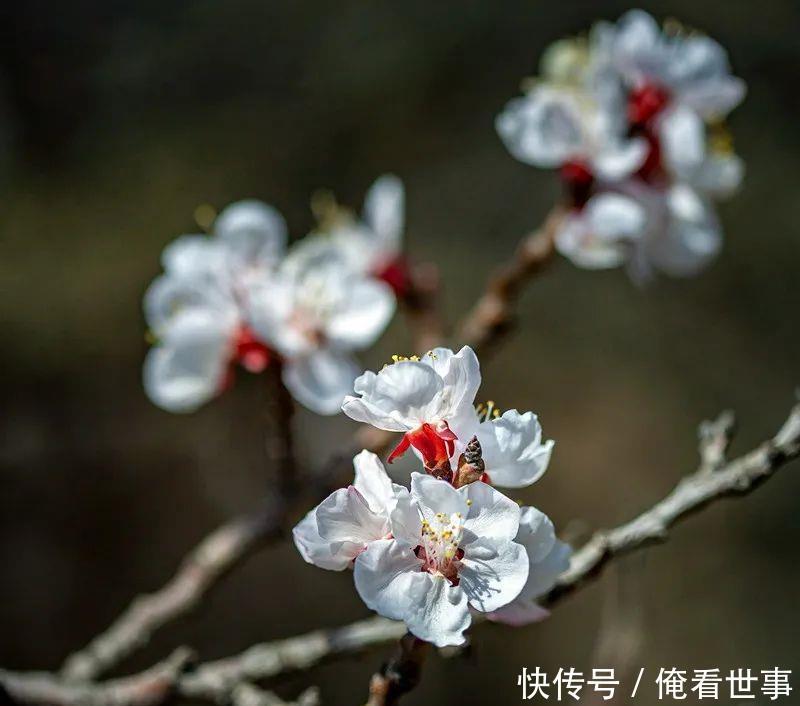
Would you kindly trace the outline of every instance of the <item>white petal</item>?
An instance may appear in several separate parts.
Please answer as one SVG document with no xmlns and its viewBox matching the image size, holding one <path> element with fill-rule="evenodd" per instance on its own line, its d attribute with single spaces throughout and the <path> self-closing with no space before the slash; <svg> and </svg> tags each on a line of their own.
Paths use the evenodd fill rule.
<svg viewBox="0 0 800 706">
<path fill-rule="evenodd" d="M 541 428 L 536 416 L 531 411 L 521 415 L 515 410 L 508 410 L 500 418 L 482 423 L 479 428 L 477 436 L 482 448 L 484 462 L 492 484 L 496 486 L 518 488 L 527 486 L 538 480 L 545 472 L 552 452 L 553 442 L 541 443 Z"/>
<path fill-rule="evenodd" d="M 373 371 L 367 371 L 354 380 L 354 390 L 358 395 L 363 395 L 363 399 L 358 397 L 348 395 L 343 402 L 342 411 L 349 417 L 356 421 L 370 424 L 375 427 L 389 431 L 407 431 L 414 427 L 395 419 L 391 413 L 391 400 L 374 397 L 374 391 L 378 377 Z"/>
<path fill-rule="evenodd" d="M 199 235 L 184 235 L 177 238 L 167 245 L 162 253 L 161 259 L 163 268 L 167 273 L 182 277 L 192 277 L 201 276 L 210 277 L 225 276 L 227 272 L 227 252 L 225 246 L 218 241 L 207 236 Z"/>
<path fill-rule="evenodd" d="M 421 530 L 421 518 L 417 503 L 406 488 L 398 485 L 394 485 L 395 504 L 390 516 L 390 527 L 392 535 L 395 539 L 412 549 L 416 548 L 420 544 Z"/>
<path fill-rule="evenodd" d="M 744 175 L 744 163 L 737 155 L 724 153 L 711 153 L 692 177 L 691 184 L 702 193 L 714 199 L 721 199 L 728 198 L 738 190 Z"/>
<path fill-rule="evenodd" d="M 404 225 L 405 200 L 403 183 L 399 178 L 393 175 L 383 175 L 376 180 L 367 193 L 364 206 L 364 219 L 366 223 L 380 240 L 384 251 L 390 254 L 399 252 Z"/>
<path fill-rule="evenodd" d="M 520 510 L 518 505 L 498 491 L 481 481 L 477 481 L 469 484 L 458 491 L 464 499 L 471 501 L 464 525 L 465 532 L 469 532 L 475 539 L 485 537 L 511 540 L 516 536 L 519 526 Z"/>
<path fill-rule="evenodd" d="M 396 306 L 396 300 L 390 287 L 381 281 L 370 279 L 351 279 L 347 283 L 345 295 L 336 308 L 330 313 L 325 329 L 326 339 L 334 346 L 347 350 L 362 349 L 372 344 L 381 335 L 393 316 Z"/>
<path fill-rule="evenodd" d="M 466 546 L 459 573 L 460 583 L 472 607 L 483 612 L 489 612 L 509 603 L 517 597 L 524 586 L 528 577 L 529 567 L 528 557 L 523 546 L 510 540 L 484 537 Z"/>
<path fill-rule="evenodd" d="M 236 315 L 236 305 L 228 291 L 219 286 L 218 282 L 199 277 L 164 274 L 154 279 L 144 295 L 144 310 L 147 323 L 156 334 L 160 336 L 173 317 L 180 312 L 190 308 L 204 308 L 218 311 L 222 317 L 226 317 Z"/>
<path fill-rule="evenodd" d="M 440 403 L 436 415 L 454 424 L 466 415 L 469 419 L 475 419 L 474 408 L 474 401 L 481 382 L 480 366 L 477 356 L 469 346 L 464 346 L 455 355 L 451 349 L 440 347 L 426 353 L 421 362 L 432 367 L 441 377 L 446 393 Z"/>
<path fill-rule="evenodd" d="M 691 276 L 703 269 L 720 252 L 722 240 L 719 224 L 715 214 L 709 204 L 702 199 L 698 194 L 686 185 L 677 185 L 671 189 L 667 196 L 668 222 L 666 230 L 648 246 L 648 256 L 658 268 L 673 276 Z"/>
<path fill-rule="evenodd" d="M 385 514 L 372 511 L 361 493 L 353 486 L 335 491 L 318 506 L 316 512 L 318 533 L 322 539 L 332 543 L 349 542 L 363 545 L 382 538 L 388 533 L 388 520 Z"/>
<path fill-rule="evenodd" d="M 517 160 L 536 166 L 546 168 L 558 167 L 568 160 L 580 154 L 583 149 L 583 138 L 580 112 L 577 103 L 568 92 L 542 85 L 536 87 L 527 96 L 511 100 L 495 121 L 496 128 L 506 147 Z"/>
<path fill-rule="evenodd" d="M 531 564 L 527 583 L 519 596 L 531 600 L 539 598 L 551 590 L 555 585 L 560 575 L 569 568 L 569 561 L 572 554 L 572 548 L 564 542 L 556 540 L 551 550 L 541 561 Z"/>
<path fill-rule="evenodd" d="M 145 361 L 143 375 L 144 387 L 151 400 L 160 407 L 175 412 L 188 412 L 193 411 L 216 395 L 219 391 L 225 374 L 230 352 L 231 338 L 236 322 L 202 309 L 189 309 L 175 317 L 168 327 L 161 342 L 149 352 Z"/>
<path fill-rule="evenodd" d="M 555 531 L 552 521 L 542 512 L 531 506 L 521 508 L 519 532 L 514 540 L 524 546 L 531 563 L 541 562 L 552 550 L 556 541 Z"/>
<path fill-rule="evenodd" d="M 421 563 L 414 553 L 412 549 L 390 539 L 386 539 L 370 543 L 365 551 L 358 556 L 354 566 L 354 580 L 357 591 L 367 607 L 385 617 L 397 620 L 405 620 L 407 615 L 412 612 L 415 603 L 421 600 L 428 585 L 426 578 L 428 574 L 420 570 Z"/>
<path fill-rule="evenodd" d="M 659 132 L 664 163 L 680 178 L 686 178 L 696 169 L 700 166 L 705 158 L 706 150 L 705 126 L 699 115 L 693 110 L 684 106 L 678 106 L 671 109 L 664 114 L 659 123 Z"/>
<path fill-rule="evenodd" d="M 593 235 L 603 241 L 632 240 L 642 237 L 646 224 L 646 213 L 644 208 L 633 199 L 623 195 L 614 193 L 602 193 L 590 199 L 586 207 L 586 215 L 589 227 Z"/>
<path fill-rule="evenodd" d="M 411 609 L 405 619 L 409 631 L 417 637 L 440 647 L 465 644 L 463 633 L 471 624 L 471 616 L 468 609 L 467 596 L 460 586 L 453 586 L 442 576 L 422 573 L 424 584 L 421 598 L 411 605 Z"/>
<path fill-rule="evenodd" d="M 594 237 L 585 213 L 565 217 L 555 236 L 556 249 L 563 255 L 571 260 L 576 266 L 588 269 L 608 269 L 621 265 L 627 259 L 627 249 L 623 242 L 605 241 Z"/>
<path fill-rule="evenodd" d="M 649 14 L 641 10 L 630 10 L 618 20 L 613 49 L 615 64 L 631 84 L 635 84 L 650 78 L 659 78 L 666 72 L 668 64 L 664 49 L 664 45 L 659 26 Z"/>
<path fill-rule="evenodd" d="M 447 518 L 460 512 L 463 517 L 467 517 L 469 508 L 466 494 L 456 489 L 446 481 L 437 479 L 430 475 L 413 472 L 411 476 L 411 494 L 418 506 L 423 517 L 430 522 L 434 524 L 437 513 L 443 513 Z"/>
<path fill-rule="evenodd" d="M 323 569 L 340 571 L 349 567 L 353 559 L 364 545 L 347 545 L 341 542 L 336 547 L 339 551 L 334 555 L 333 550 L 333 545 L 320 537 L 317 527 L 316 507 L 306 515 L 293 529 L 293 538 L 296 546 L 303 559 L 308 563 L 313 564 Z"/>
<path fill-rule="evenodd" d="M 285 251 L 287 238 L 286 224 L 281 214 L 271 206 L 258 200 L 248 199 L 231 204 L 221 212 L 214 222 L 214 232 L 227 246 L 236 263 L 243 265 L 275 265 Z"/>
<path fill-rule="evenodd" d="M 338 413 L 346 395 L 353 390 L 353 382 L 358 374 L 358 368 L 355 363 L 349 356 L 325 349 L 321 349 L 307 355 L 286 361 L 283 372 L 283 381 L 295 399 L 311 410 L 319 414 L 330 415 Z"/>
<path fill-rule="evenodd" d="M 354 390 L 363 397 L 361 401 L 348 398 L 343 408 L 346 414 L 357 421 L 367 422 L 388 430 L 411 430 L 427 419 L 426 415 L 430 407 L 438 411 L 437 403 L 443 388 L 443 381 L 430 366 L 411 361 L 402 361 L 387 366 L 377 374 L 367 373 L 359 377 L 354 384 Z M 394 423 L 383 420 L 388 417 Z"/>
<path fill-rule="evenodd" d="M 691 107 L 707 120 L 724 118 L 744 97 L 746 88 L 744 82 L 730 74 L 730 68 L 726 51 L 718 42 L 706 36 L 696 35 L 679 40 L 675 47 L 669 67 L 670 73 L 670 82 L 676 87 L 680 101 Z"/>
<path fill-rule="evenodd" d="M 355 470 L 355 477 L 353 485 L 361 494 L 374 512 L 382 512 L 392 505 L 394 498 L 394 491 L 393 484 L 378 456 L 368 450 L 363 450 L 353 458 L 353 463 Z"/>
<path fill-rule="evenodd" d="M 646 142 L 640 138 L 625 140 L 608 140 L 602 145 L 602 149 L 595 154 L 592 163 L 595 173 L 600 179 L 614 182 L 622 180 L 637 171 L 645 162 L 649 148 Z"/>
</svg>

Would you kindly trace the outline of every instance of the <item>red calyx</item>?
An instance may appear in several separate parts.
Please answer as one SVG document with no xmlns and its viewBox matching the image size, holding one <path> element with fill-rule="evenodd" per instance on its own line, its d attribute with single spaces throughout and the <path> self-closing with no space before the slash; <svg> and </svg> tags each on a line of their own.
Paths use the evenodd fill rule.
<svg viewBox="0 0 800 706">
<path fill-rule="evenodd" d="M 253 331 L 248 326 L 242 326 L 239 330 L 235 342 L 234 361 L 239 363 L 243 367 L 250 372 L 255 373 L 263 372 L 269 363 L 272 356 L 270 350 L 260 341 L 256 337 Z"/>
<path fill-rule="evenodd" d="M 397 256 L 375 269 L 374 274 L 375 277 L 387 283 L 393 290 L 398 298 L 402 299 L 408 294 L 411 288 L 410 268 L 407 259 L 402 256 Z"/>
<path fill-rule="evenodd" d="M 560 175 L 569 199 L 574 207 L 580 208 L 588 201 L 594 181 L 594 177 L 589 167 L 585 163 L 578 161 L 568 161 L 560 168 Z"/>
<path fill-rule="evenodd" d="M 387 459 L 389 463 L 403 455 L 411 445 L 422 455 L 425 468 L 427 472 L 434 476 L 448 480 L 452 480 L 452 471 L 449 460 L 454 451 L 454 442 L 457 438 L 453 432 L 445 425 L 440 431 L 428 423 L 423 423 L 420 427 L 405 434 L 400 442 Z"/>
<path fill-rule="evenodd" d="M 631 124 L 637 126 L 643 125 L 651 120 L 664 109 L 670 98 L 669 93 L 662 87 L 653 83 L 647 83 L 639 88 L 632 90 L 628 98 L 628 118 Z"/>
</svg>

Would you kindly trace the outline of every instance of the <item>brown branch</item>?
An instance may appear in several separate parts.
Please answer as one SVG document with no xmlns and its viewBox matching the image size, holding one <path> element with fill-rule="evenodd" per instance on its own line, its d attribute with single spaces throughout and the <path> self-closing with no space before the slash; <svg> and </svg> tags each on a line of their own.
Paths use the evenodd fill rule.
<svg viewBox="0 0 800 706">
<path fill-rule="evenodd" d="M 469 312 L 458 329 L 457 341 L 462 344 L 471 345 L 476 351 L 482 351 L 491 344 L 496 344 L 510 328 L 513 322 L 514 306 L 524 284 L 550 264 L 555 254 L 555 235 L 565 215 L 564 208 L 559 205 L 552 209 L 539 229 L 523 238 L 511 260 L 495 272 L 488 281 L 484 293 Z"/>
<path fill-rule="evenodd" d="M 179 674 L 188 659 L 182 651 L 162 665 L 135 676 L 100 684 L 76 685 L 60 677 L 41 673 L 24 674 L 0 670 L 0 686 L 16 703 L 68 706 L 79 703 L 91 706 L 149 706 L 160 703 L 174 693 L 215 703 L 225 702 L 243 684 L 251 684 L 292 671 L 307 669 L 325 660 L 399 640 L 407 632 L 402 624 L 378 616 L 332 630 L 321 630 L 288 639 L 257 645 L 236 656 L 203 664 L 190 672 Z M 614 529 L 599 532 L 574 554 L 569 568 L 540 603 L 551 607 L 598 576 L 602 568 L 614 558 L 666 539 L 670 528 L 680 520 L 721 498 L 747 494 L 800 454 L 800 407 L 798 403 L 775 436 L 748 453 L 725 463 L 717 471 L 709 472 L 702 461 L 698 470 L 685 478 L 663 499 L 632 521 Z M 382 673 L 382 678 L 410 673 L 402 662 L 403 649 Z M 423 663 L 419 651 L 407 649 L 405 653 L 418 666 Z"/>
<path fill-rule="evenodd" d="M 366 706 L 394 706 L 399 702 L 403 695 L 414 689 L 421 679 L 424 662 L 430 648 L 430 644 L 417 638 L 410 633 L 406 633 L 399 641 L 397 652 L 380 670 L 372 676 L 369 687 L 369 699 Z"/>
<path fill-rule="evenodd" d="M 299 487 L 293 444 L 293 432 L 292 423 L 294 415 L 294 400 L 282 380 L 282 364 L 272 364 L 266 368 L 265 404 L 268 417 L 266 421 L 266 446 L 267 460 L 276 476 L 276 485 L 283 499 L 289 503 L 296 495 Z"/>
<path fill-rule="evenodd" d="M 51 706 L 156 706 L 165 702 L 176 692 L 179 678 L 191 659 L 191 653 L 183 647 L 173 653 L 168 659 L 145 671 L 133 676 L 108 681 L 102 684 L 68 682 L 54 674 L 42 672 L 14 673 L 0 669 L 0 703 L 5 703 L 2 698 L 4 694 L 9 703 L 31 704 Z"/>
</svg>

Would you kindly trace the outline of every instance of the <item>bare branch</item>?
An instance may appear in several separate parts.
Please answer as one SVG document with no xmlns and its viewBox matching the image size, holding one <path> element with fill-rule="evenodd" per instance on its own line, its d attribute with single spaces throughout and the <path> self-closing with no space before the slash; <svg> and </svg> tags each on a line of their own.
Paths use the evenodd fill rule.
<svg viewBox="0 0 800 706">
<path fill-rule="evenodd" d="M 649 544 L 666 540 L 669 528 L 678 521 L 717 499 L 748 493 L 768 478 L 777 470 L 800 453 L 800 404 L 796 404 L 785 423 L 774 437 L 748 453 L 719 467 L 714 473 L 709 473 L 704 461 L 696 472 L 684 478 L 665 498 L 630 522 L 612 530 L 597 532 L 573 557 L 569 568 L 543 602 L 550 606 L 595 576 L 611 558 Z"/>
<path fill-rule="evenodd" d="M 551 262 L 555 253 L 555 237 L 557 230 L 565 215 L 564 207 L 556 206 L 550 212 L 541 227 L 522 239 L 512 259 L 490 277 L 483 294 L 466 316 L 458 330 L 457 339 L 460 343 L 472 346 L 476 351 L 480 351 L 497 342 L 510 327 L 513 321 L 513 307 L 523 285 L 540 272 Z"/>
<path fill-rule="evenodd" d="M 138 675 L 101 684 L 78 685 L 46 673 L 17 673 L 0 670 L 0 685 L 14 702 L 30 704 L 105 706 L 150 706 L 161 703 L 174 693 L 215 703 L 225 703 L 237 689 L 287 672 L 307 669 L 327 659 L 354 653 L 399 640 L 406 632 L 405 625 L 379 617 L 375 617 L 332 630 L 322 630 L 279 641 L 257 645 L 236 656 L 203 664 L 188 673 L 181 673 L 188 661 L 188 654 L 182 650 L 160 665 Z M 605 564 L 615 557 L 666 539 L 669 529 L 678 521 L 718 499 L 747 494 L 800 454 L 800 407 L 798 403 L 774 437 L 751 451 L 725 464 L 710 474 L 702 462 L 697 471 L 686 477 L 663 499 L 632 521 L 611 530 L 598 532 L 574 555 L 569 568 L 561 577 L 557 585 L 541 602 L 550 607 L 598 576 Z M 404 673 L 397 662 L 381 671 L 382 679 L 393 679 L 389 672 Z M 408 653 L 421 666 L 422 656 L 410 649 Z M 390 691 L 375 681 L 374 693 Z"/>
<path fill-rule="evenodd" d="M 11 703 L 18 703 L 53 706 L 155 706 L 165 702 L 176 690 L 179 677 L 191 659 L 191 652 L 183 648 L 175 651 L 167 660 L 137 675 L 109 681 L 102 684 L 84 684 L 67 682 L 53 674 L 42 672 L 16 673 L 0 670 L 0 697 L 5 692 Z"/>
<path fill-rule="evenodd" d="M 717 419 L 703 422 L 698 428 L 699 450 L 703 469 L 709 472 L 716 470 L 724 465 L 728 448 L 735 431 L 735 414 L 731 411 L 725 411 L 719 415 Z"/>
<path fill-rule="evenodd" d="M 220 701 L 239 684 L 259 682 L 287 672 L 304 670 L 332 656 L 355 653 L 375 645 L 398 640 L 406 631 L 404 624 L 382 618 L 371 618 L 331 630 L 319 630 L 292 638 L 253 646 L 244 652 L 229 658 L 203 664 L 181 680 L 180 693 L 190 698 Z"/>
</svg>

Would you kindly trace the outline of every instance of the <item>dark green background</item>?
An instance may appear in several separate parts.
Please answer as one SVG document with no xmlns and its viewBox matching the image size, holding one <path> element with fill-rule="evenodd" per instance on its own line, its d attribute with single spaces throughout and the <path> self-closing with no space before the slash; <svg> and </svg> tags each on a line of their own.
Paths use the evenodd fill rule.
<svg viewBox="0 0 800 706">
<path fill-rule="evenodd" d="M 0 332 L 0 438 L 0 665 L 19 668 L 50 668 L 109 623 L 135 594 L 163 584 L 189 546 L 231 514 L 251 508 L 271 477 L 261 450 L 260 380 L 241 376 L 235 389 L 193 416 L 171 416 L 148 403 L 140 384 L 144 326 L 139 304 L 165 243 L 193 227 L 193 208 L 255 195 L 279 207 L 297 238 L 312 225 L 307 199 L 316 187 L 333 187 L 343 201 L 357 206 L 374 176 L 394 170 L 408 184 L 408 250 L 442 266 L 447 310 L 454 319 L 468 308 L 490 268 L 510 254 L 519 236 L 541 219 L 558 191 L 555 176 L 514 162 L 493 132 L 493 119 L 551 40 L 585 29 L 595 17 L 616 18 L 627 6 L 616 2 L 420 1 L 63 2 L 36 0 L 3 4 L 0 79 Z M 789 0 L 726 3 L 660 2 L 646 8 L 708 31 L 729 48 L 736 71 L 749 83 L 749 96 L 730 121 L 748 172 L 743 190 L 720 210 L 726 231 L 725 252 L 702 277 L 636 289 L 621 272 L 586 273 L 563 261 L 524 294 L 519 329 L 486 369 L 481 397 L 537 412 L 557 446 L 549 472 L 539 484 L 517 495 L 547 511 L 573 538 L 626 519 L 658 498 L 696 464 L 696 422 L 730 406 L 740 413 L 740 451 L 774 431 L 791 403 L 798 376 L 800 287 L 798 80 L 800 5 Z M 654 704 L 657 667 L 798 667 L 798 469 L 794 466 L 745 501 L 718 505 L 677 529 L 669 543 L 633 558 L 565 604 L 544 624 L 520 630 L 481 626 L 468 660 L 432 660 L 411 704 L 519 703 L 516 675 L 522 667 L 614 666 L 615 652 L 598 646 L 600 634 L 617 646 L 630 633 L 640 642 L 631 666 L 649 668 L 636 702 Z M 307 567 L 289 545 L 260 552 L 216 591 L 197 615 L 169 627 L 122 671 L 148 665 L 176 643 L 190 643 L 207 659 L 232 653 L 253 643 L 367 615 L 347 576 Z M 288 697 L 310 682 L 321 685 L 325 704 L 359 703 L 382 653 L 325 666 L 277 686 Z M 300 413 L 296 425 L 304 460 L 315 464 L 354 424 Z M 411 347 L 400 317 L 364 360 L 371 368 Z M 612 609 L 619 592 L 627 608 Z"/>
</svg>

